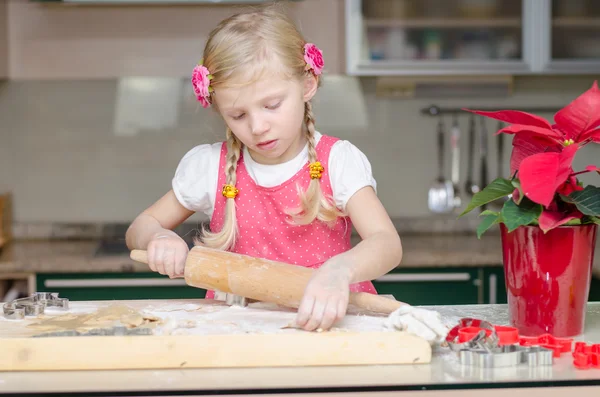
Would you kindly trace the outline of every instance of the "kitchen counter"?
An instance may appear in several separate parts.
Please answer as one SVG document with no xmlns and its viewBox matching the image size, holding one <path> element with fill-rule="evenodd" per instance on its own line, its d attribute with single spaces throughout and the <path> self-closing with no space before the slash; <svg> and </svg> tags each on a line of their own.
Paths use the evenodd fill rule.
<svg viewBox="0 0 600 397">
<path fill-rule="evenodd" d="M 55 240 L 39 241 L 16 241 L 7 245 L 0 253 L 0 273 L 25 272 L 37 273 L 42 272 L 140 272 L 149 271 L 147 266 L 130 260 L 126 252 L 114 254 L 96 255 L 100 240 L 71 241 Z M 431 267 L 472 266 L 497 266 L 502 264 L 500 241 L 499 235 L 484 235 L 480 241 L 473 234 L 414 234 L 402 236 L 404 255 L 401 266 L 408 268 Z"/>
<path fill-rule="evenodd" d="M 14 241 L 5 246 L 0 252 L 0 273 L 45 273 L 126 272 L 147 272 L 149 266 L 132 261 L 126 252 L 99 255 L 96 253 L 100 245 L 100 240 L 50 240 Z M 404 255 L 400 268 L 487 266 L 502 266 L 501 242 L 499 234 L 486 234 L 480 239 L 470 233 L 454 234 L 446 233 L 440 234 L 406 234 L 402 236 Z M 594 263 L 594 274 L 600 277 L 600 255 L 596 255 Z M 354 238 L 354 244 L 359 240 Z"/>
<path fill-rule="evenodd" d="M 261 368 L 148 370 L 17 372 L 0 372 L 0 393 L 9 393 L 13 395 L 84 395 L 91 392 L 96 396 L 147 395 L 162 396 L 176 395 L 233 394 L 240 395 L 263 394 L 325 395 L 332 396 L 344 394 L 369 395 L 379 391 L 383 395 L 395 395 L 401 391 L 418 391 L 418 396 L 480 396 L 482 392 L 491 397 L 505 395 L 509 387 L 512 397 L 519 397 L 542 391 L 546 397 L 562 396 L 576 392 L 579 397 L 597 395 L 600 391 L 600 369 L 578 370 L 572 365 L 572 356 L 567 353 L 556 359 L 553 366 L 529 367 L 525 365 L 500 369 L 479 369 L 460 365 L 455 355 L 444 348 L 435 350 L 430 364 L 406 365 Z M 507 309 L 505 305 L 471 305 L 467 306 L 434 306 L 428 307 L 440 312 L 446 322 L 450 324 L 462 317 L 472 317 L 487 320 L 497 324 L 507 324 Z M 576 339 L 591 343 L 600 343 L 600 303 L 588 303 L 586 326 L 584 334 Z M 91 302 L 78 302 L 82 306 Z"/>
</svg>

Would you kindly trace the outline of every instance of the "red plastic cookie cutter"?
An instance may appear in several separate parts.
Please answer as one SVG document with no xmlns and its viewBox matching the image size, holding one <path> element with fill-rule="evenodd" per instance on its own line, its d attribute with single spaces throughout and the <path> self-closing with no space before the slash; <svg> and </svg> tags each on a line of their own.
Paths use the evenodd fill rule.
<svg viewBox="0 0 600 397">
<path fill-rule="evenodd" d="M 574 359 L 573 362 L 574 366 L 579 369 L 600 368 L 600 344 L 595 344 L 589 345 L 584 342 L 576 342 L 575 347 L 573 351 L 573 355 Z"/>
<path fill-rule="evenodd" d="M 572 351 L 573 338 L 561 338 L 555 337 L 550 334 L 543 334 L 535 337 L 531 337 L 521 336 L 519 339 L 519 344 L 522 346 L 539 346 L 553 350 L 553 357 L 560 357 L 562 353 L 566 353 Z"/>
<path fill-rule="evenodd" d="M 446 337 L 446 342 L 451 349 L 451 350 L 458 351 L 465 349 L 473 348 L 477 346 L 486 349 L 492 349 L 498 345 L 498 336 L 493 325 L 489 322 L 473 318 L 462 318 L 456 326 L 449 331 Z M 463 334 L 462 341 L 460 335 L 462 330 L 468 328 L 478 329 L 473 334 L 466 337 Z"/>
<path fill-rule="evenodd" d="M 518 330 L 514 327 L 494 325 L 495 330 L 498 337 L 498 344 L 499 346 L 515 344 L 519 342 L 519 337 Z M 474 338 L 479 332 L 483 330 L 486 332 L 487 336 L 491 336 L 491 330 L 472 326 L 468 327 L 458 329 L 458 334 L 459 342 L 463 343 L 468 341 Z"/>
</svg>

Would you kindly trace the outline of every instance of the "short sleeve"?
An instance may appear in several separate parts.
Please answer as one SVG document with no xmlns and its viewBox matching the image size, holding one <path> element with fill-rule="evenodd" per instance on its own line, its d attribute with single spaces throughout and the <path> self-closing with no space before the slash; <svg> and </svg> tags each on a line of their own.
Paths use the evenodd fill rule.
<svg viewBox="0 0 600 397">
<path fill-rule="evenodd" d="M 199 145 L 188 151 L 179 162 L 174 176 L 172 180 L 172 187 L 176 197 L 183 206 L 189 210 L 203 213 L 210 216 L 213 210 L 217 184 L 220 153 L 222 144 L 220 143 Z"/>
<path fill-rule="evenodd" d="M 365 154 L 349 141 L 341 140 L 335 143 L 332 147 L 329 160 L 330 176 L 331 185 L 335 202 L 337 207 L 344 210 L 349 199 L 359 190 L 367 186 L 372 186 L 376 192 L 376 181 L 373 176 L 371 165 Z"/>
</svg>

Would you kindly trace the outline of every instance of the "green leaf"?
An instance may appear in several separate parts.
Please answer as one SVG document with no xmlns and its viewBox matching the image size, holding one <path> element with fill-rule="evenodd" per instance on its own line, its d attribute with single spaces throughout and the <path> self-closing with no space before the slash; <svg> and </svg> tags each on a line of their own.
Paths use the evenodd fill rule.
<svg viewBox="0 0 600 397">
<path fill-rule="evenodd" d="M 464 215 L 478 207 L 508 195 L 514 191 L 514 187 L 509 180 L 502 178 L 497 178 L 489 184 L 482 190 L 474 195 L 471 201 L 467 207 L 459 216 L 459 217 Z"/>
<path fill-rule="evenodd" d="M 491 227 L 496 224 L 500 223 L 501 219 L 502 219 L 499 213 L 495 213 L 497 214 L 491 214 L 485 215 L 485 216 L 482 221 L 477 228 L 477 236 L 479 240 L 485 231 L 486 232 L 490 227 Z"/>
<path fill-rule="evenodd" d="M 600 217 L 600 188 L 595 186 L 587 185 L 583 191 L 574 191 L 568 196 L 561 195 L 561 198 L 566 202 L 575 204 L 579 211 L 586 215 Z"/>
<path fill-rule="evenodd" d="M 483 216 L 492 215 L 499 216 L 500 213 L 496 211 L 489 210 L 485 210 L 479 214 L 479 216 Z"/>
<path fill-rule="evenodd" d="M 585 216 L 581 219 L 581 223 L 584 224 L 588 224 L 592 223 L 599 224 L 600 226 L 600 217 L 590 216 Z"/>
<path fill-rule="evenodd" d="M 582 219 L 576 218 L 570 220 L 563 224 L 566 226 L 582 225 Z"/>
<path fill-rule="evenodd" d="M 517 201 L 516 200 L 516 204 L 520 204 L 524 196 L 523 192 L 521 187 L 520 180 L 515 178 L 511 182 L 514 187 L 519 190 L 519 197 Z"/>
<path fill-rule="evenodd" d="M 542 212 L 542 205 L 535 203 L 525 197 L 519 206 L 512 200 L 506 201 L 501 211 L 501 214 L 503 221 L 510 233 L 520 226 L 526 225 L 537 221 Z"/>
</svg>

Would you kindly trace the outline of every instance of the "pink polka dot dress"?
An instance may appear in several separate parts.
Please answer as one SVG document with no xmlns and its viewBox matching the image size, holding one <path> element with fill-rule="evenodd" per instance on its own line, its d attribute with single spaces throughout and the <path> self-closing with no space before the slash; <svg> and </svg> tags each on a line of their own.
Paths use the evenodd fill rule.
<svg viewBox="0 0 600 397">
<path fill-rule="evenodd" d="M 236 170 L 238 194 L 235 198 L 239 236 L 237 243 L 230 251 L 261 258 L 312 268 L 317 268 L 330 258 L 351 248 L 350 238 L 352 229 L 351 220 L 347 217 L 338 219 L 333 228 L 316 220 L 309 225 L 289 224 L 286 209 L 295 208 L 300 204 L 296 187 L 298 183 L 305 191 L 311 181 L 308 169 L 308 164 L 289 179 L 278 186 L 264 187 L 257 185 L 250 176 L 245 166 L 242 152 Z M 222 143 L 217 188 L 214 211 L 210 223 L 211 230 L 219 230 L 223 227 L 226 199 L 221 193 L 222 186 L 226 183 L 224 170 L 227 152 L 226 143 Z M 338 139 L 323 134 L 316 147 L 317 157 L 325 169 L 320 180 L 322 192 L 328 197 L 333 196 L 328 173 L 328 161 L 331 148 Z M 377 293 L 370 280 L 349 286 L 351 291 L 358 292 Z M 214 291 L 207 291 L 206 299 L 214 299 Z"/>
</svg>

